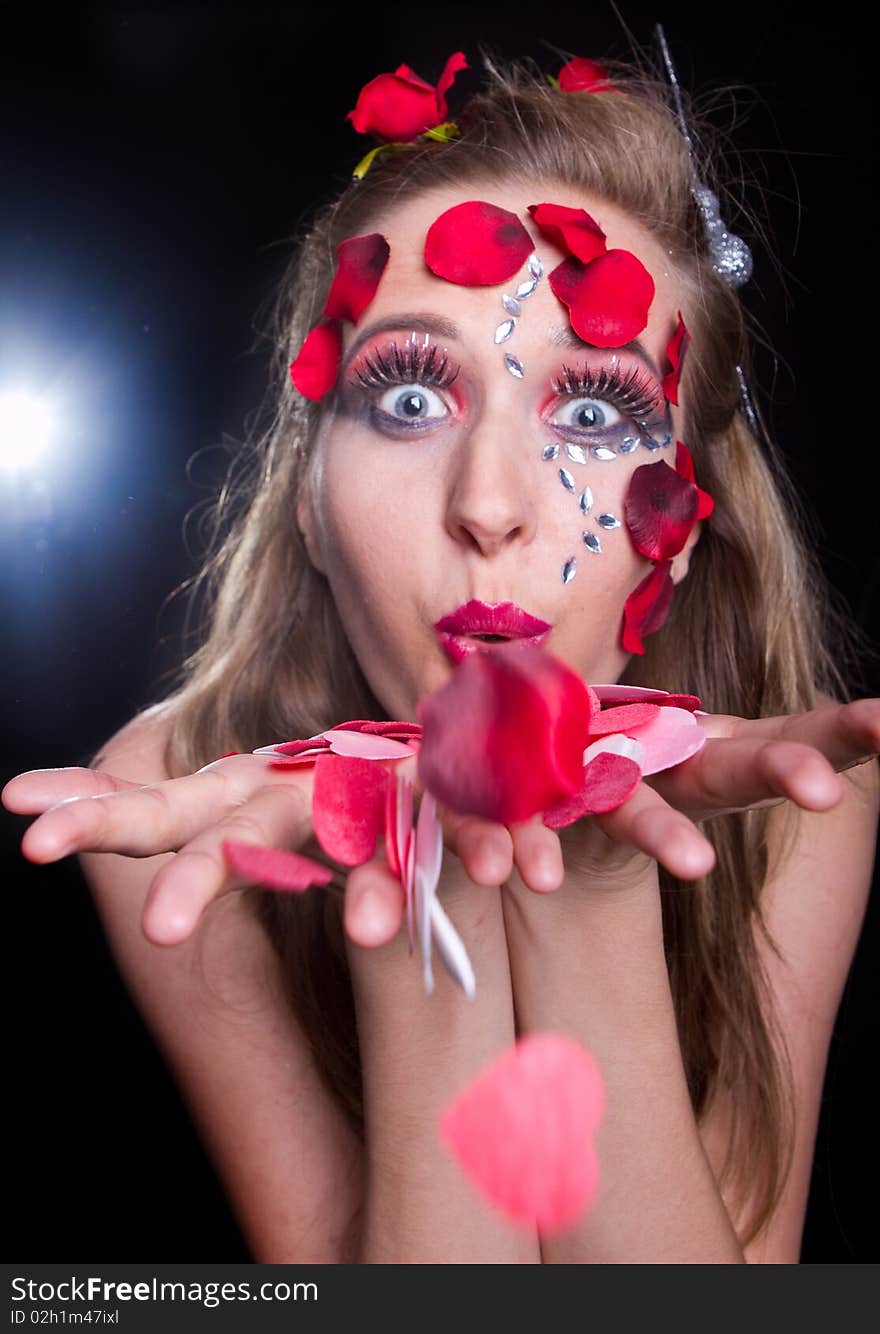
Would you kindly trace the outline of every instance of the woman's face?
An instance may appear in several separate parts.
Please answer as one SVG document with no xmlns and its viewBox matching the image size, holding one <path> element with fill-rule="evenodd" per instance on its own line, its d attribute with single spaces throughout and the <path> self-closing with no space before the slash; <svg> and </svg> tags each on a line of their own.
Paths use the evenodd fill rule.
<svg viewBox="0 0 880 1334">
<path fill-rule="evenodd" d="M 663 400 L 665 353 L 683 303 L 658 244 L 626 214 L 567 186 L 478 183 L 445 189 L 399 204 L 374 226 L 390 243 L 390 258 L 376 293 L 356 328 L 346 323 L 341 373 L 317 443 L 313 510 L 302 501 L 298 513 L 312 562 L 327 576 L 346 632 L 373 692 L 391 717 L 414 718 L 417 700 L 444 684 L 453 669 L 434 624 L 467 602 L 512 603 L 553 627 L 544 645 L 590 682 L 617 681 L 628 659 L 619 643 L 623 603 L 652 567 L 632 546 L 623 519 L 624 496 L 634 469 L 662 458 L 673 466 L 678 413 Z M 566 309 L 555 297 L 545 277 L 566 255 L 540 236 L 527 211 L 527 205 L 544 201 L 587 209 L 606 233 L 608 247 L 631 251 L 649 271 L 657 289 L 638 346 L 598 349 L 573 336 Z M 525 268 L 501 287 L 463 287 L 435 276 L 424 263 L 425 234 L 438 216 L 456 204 L 479 198 L 516 213 L 530 232 L 545 275 L 522 304 L 512 337 L 498 344 L 495 331 L 509 316 L 501 301 L 530 276 Z M 648 452 L 620 444 L 646 434 L 658 442 L 671 436 L 672 445 Z M 672 566 L 676 581 L 686 572 L 689 545 Z M 505 353 L 519 359 L 522 378 L 507 369 Z M 609 445 L 615 452 L 604 460 L 591 452 Z"/>
</svg>

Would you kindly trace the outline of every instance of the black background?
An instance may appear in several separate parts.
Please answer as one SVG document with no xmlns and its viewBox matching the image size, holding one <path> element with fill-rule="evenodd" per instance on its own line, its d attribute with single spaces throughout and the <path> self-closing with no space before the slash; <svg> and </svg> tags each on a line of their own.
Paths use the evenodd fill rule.
<svg viewBox="0 0 880 1334">
<path fill-rule="evenodd" d="M 433 82 L 451 50 L 464 49 L 475 69 L 456 83 L 451 111 L 478 82 L 480 43 L 505 57 L 532 56 L 551 73 L 561 64 L 554 51 L 626 57 L 628 44 L 612 7 L 543 4 L 517 9 L 443 3 L 364 6 L 356 17 L 333 6 L 187 5 L 3 7 L 0 43 L 0 389 L 22 382 L 52 403 L 56 421 L 52 453 L 35 481 L 0 480 L 3 753 L 0 779 L 26 768 L 81 763 L 134 712 L 160 695 L 159 675 L 175 661 L 179 614 L 162 603 L 194 566 L 183 539 L 183 517 L 216 483 L 226 454 L 263 394 L 268 350 L 258 313 L 289 253 L 289 240 L 314 202 L 340 184 L 369 145 L 343 119 L 366 80 L 404 60 Z M 869 297 L 876 254 L 869 242 L 869 49 L 840 7 L 805 20 L 803 5 L 738 4 L 735 8 L 665 3 L 661 13 L 633 0 L 621 12 L 637 41 L 649 44 L 655 20 L 663 19 L 684 85 L 697 92 L 738 84 L 737 111 L 718 114 L 740 154 L 746 206 L 760 216 L 769 248 L 753 234 L 757 275 L 743 296 L 776 354 L 760 353 L 757 378 L 800 493 L 815 516 L 814 531 L 831 582 L 868 632 L 877 589 L 875 494 L 872 490 L 876 329 Z M 8 1208 L 19 1253 L 48 1261 L 70 1252 L 104 1259 L 247 1260 L 247 1252 L 176 1093 L 120 982 L 75 863 L 33 868 L 16 850 L 26 820 L 2 815 L 10 977 L 7 1107 L 13 1120 Z M 875 1116 L 869 1118 L 868 1073 L 877 1051 L 877 910 L 875 893 L 832 1042 L 802 1259 L 816 1263 L 877 1259 Z"/>
</svg>

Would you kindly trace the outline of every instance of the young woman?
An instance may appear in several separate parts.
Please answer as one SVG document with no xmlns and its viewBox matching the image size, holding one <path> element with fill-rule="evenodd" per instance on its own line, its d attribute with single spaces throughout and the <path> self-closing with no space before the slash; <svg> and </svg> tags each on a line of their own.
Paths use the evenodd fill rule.
<svg viewBox="0 0 880 1334">
<path fill-rule="evenodd" d="M 442 80 L 430 115 L 380 135 L 407 145 L 384 151 L 314 226 L 284 284 L 280 312 L 278 409 L 224 543 L 205 573 L 212 619 L 177 691 L 108 741 L 90 770 L 37 771 L 14 778 L 3 796 L 9 809 L 39 813 L 22 846 L 36 862 L 79 853 L 123 974 L 181 1087 L 259 1262 L 797 1262 L 830 1034 L 864 915 L 875 847 L 880 701 L 843 702 L 817 571 L 798 536 L 773 466 L 742 409 L 748 355 L 741 304 L 713 257 L 694 194 L 695 164 L 664 90 L 624 69 L 608 81 L 542 83 L 525 71 L 497 72 L 458 117 L 459 137 L 423 135 L 446 118 Z M 229 839 L 321 853 L 312 833 L 309 768 L 272 769 L 253 749 L 354 719 L 409 720 L 481 636 L 534 634 L 537 619 L 547 648 L 588 682 L 625 683 L 700 696 L 707 743 L 694 757 L 641 783 L 620 807 L 553 832 L 539 817 L 509 826 L 446 811 L 440 897 L 470 953 L 479 985 L 471 1002 L 443 975 L 427 997 L 401 931 L 404 898 L 383 854 L 300 896 L 251 889 L 229 869 L 221 844 Z M 552 1238 L 512 1227 L 476 1193 L 436 1136 L 439 1109 L 518 1035 L 549 1030 L 576 1036 L 598 1061 L 606 1087 L 598 1198 L 574 1226 Z M 629 522 L 632 476 L 648 463 L 686 468 L 675 442 L 687 442 L 704 505 L 673 553 L 648 555 Z M 344 242 L 384 237 L 363 309 L 327 307 Z M 470 228 L 476 209 L 528 234 L 528 265 L 498 279 Z M 369 98 L 354 115 L 355 127 L 371 129 Z M 582 283 L 567 302 L 559 271 Z M 641 302 L 643 321 L 618 335 Z"/>
</svg>

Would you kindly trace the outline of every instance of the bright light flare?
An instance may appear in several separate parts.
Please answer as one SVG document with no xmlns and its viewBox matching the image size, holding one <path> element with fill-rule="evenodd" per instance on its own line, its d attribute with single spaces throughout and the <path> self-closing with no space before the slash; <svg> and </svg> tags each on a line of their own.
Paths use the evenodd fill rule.
<svg viewBox="0 0 880 1334">
<path fill-rule="evenodd" d="M 41 459 L 47 450 L 51 427 L 50 413 L 44 403 L 24 392 L 0 392 L 0 467 L 9 472 L 29 470 Z"/>
</svg>

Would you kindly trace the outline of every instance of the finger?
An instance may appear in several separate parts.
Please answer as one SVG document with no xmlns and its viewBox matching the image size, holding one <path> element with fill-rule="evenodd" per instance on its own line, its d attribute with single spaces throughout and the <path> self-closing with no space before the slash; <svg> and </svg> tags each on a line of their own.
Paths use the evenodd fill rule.
<svg viewBox="0 0 880 1334">
<path fill-rule="evenodd" d="M 528 888 L 538 893 L 552 892 L 560 887 L 563 881 L 565 869 L 559 835 L 543 823 L 543 816 L 539 813 L 529 821 L 511 825 L 510 832 L 513 843 L 514 860 L 520 876 Z"/>
<path fill-rule="evenodd" d="M 97 796 L 138 786 L 133 783 L 101 771 L 78 767 L 64 767 L 28 771 L 17 775 L 7 782 L 0 795 L 0 800 L 6 809 L 17 814 L 40 814 L 56 803 L 74 797 Z"/>
<path fill-rule="evenodd" d="M 91 850 L 143 857 L 178 849 L 208 825 L 224 817 L 265 784 L 268 773 L 278 785 L 310 786 L 312 770 L 274 771 L 258 756 L 238 756 L 212 764 L 195 774 L 144 786 L 134 786 L 100 795 L 63 800 L 46 811 L 27 829 L 21 845 L 24 855 L 36 863 L 52 862 L 76 851 Z"/>
<path fill-rule="evenodd" d="M 672 807 L 649 785 L 642 781 L 630 798 L 614 811 L 591 817 L 609 838 L 638 850 L 665 867 L 676 877 L 687 880 L 696 879 L 709 873 L 715 865 L 715 854 L 712 845 L 687 816 Z"/>
<path fill-rule="evenodd" d="M 511 833 L 506 826 L 474 815 L 462 815 L 444 808 L 440 812 L 444 833 L 444 843 L 461 861 L 470 879 L 479 886 L 497 887 L 509 878 L 514 864 L 513 843 Z"/>
<path fill-rule="evenodd" d="M 364 947 L 375 947 L 388 943 L 396 936 L 402 925 L 404 906 L 404 891 L 400 881 L 392 873 L 383 852 L 377 854 L 369 861 L 353 869 L 348 875 L 345 893 L 343 917 L 346 932 L 354 943 Z"/>
<path fill-rule="evenodd" d="M 273 784 L 257 793 L 243 805 L 185 843 L 176 856 L 166 863 L 154 878 L 144 904 L 142 926 L 145 934 L 153 943 L 167 945 L 179 943 L 191 934 L 208 905 L 221 895 L 252 883 L 232 873 L 227 867 L 222 845 L 225 839 L 295 850 L 307 841 L 312 831 L 310 804 L 304 792 L 296 787 Z"/>
<path fill-rule="evenodd" d="M 833 704 L 801 714 L 754 720 L 734 719 L 730 734 L 739 738 L 756 738 L 797 742 L 814 748 L 822 753 L 836 772 L 866 761 L 880 752 L 880 699 L 864 699 L 845 704 Z"/>
<path fill-rule="evenodd" d="M 757 806 L 774 804 L 789 798 L 805 809 L 819 811 L 832 808 L 843 796 L 842 782 L 827 759 L 816 749 L 798 742 L 769 740 L 742 737 L 726 740 L 710 739 L 702 749 L 682 764 L 652 777 L 651 784 L 670 804 L 697 819 Z"/>
</svg>

